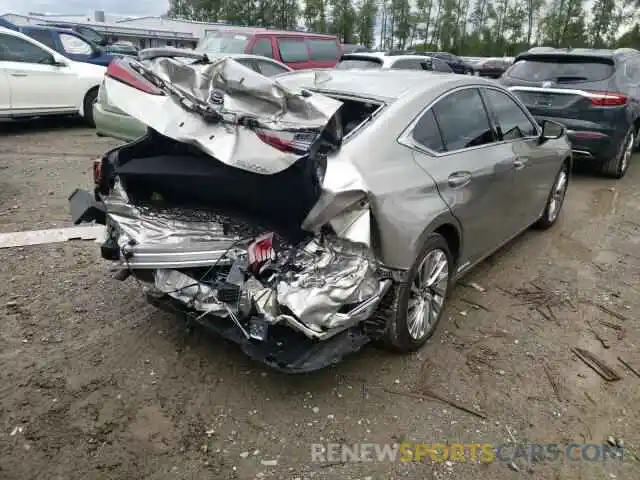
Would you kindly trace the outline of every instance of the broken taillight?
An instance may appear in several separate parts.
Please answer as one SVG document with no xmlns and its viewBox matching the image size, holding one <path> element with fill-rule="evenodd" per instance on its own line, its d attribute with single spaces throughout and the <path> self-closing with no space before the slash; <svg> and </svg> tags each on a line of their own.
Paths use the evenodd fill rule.
<svg viewBox="0 0 640 480">
<path fill-rule="evenodd" d="M 98 158 L 93 161 L 93 176 L 94 184 L 96 185 L 100 185 L 101 181 L 101 175 L 102 159 Z"/>
<path fill-rule="evenodd" d="M 164 95 L 163 91 L 151 82 L 132 69 L 125 60 L 119 59 L 111 62 L 107 68 L 106 75 L 107 76 L 146 93 L 154 95 Z"/>
<path fill-rule="evenodd" d="M 308 152 L 311 146 L 318 136 L 315 132 L 296 132 L 260 129 L 255 129 L 256 134 L 260 140 L 278 150 L 287 153 L 304 154 Z"/>
<path fill-rule="evenodd" d="M 621 93 L 613 92 L 590 92 L 590 97 L 592 105 L 597 106 L 622 106 L 626 104 L 628 100 L 627 96 Z"/>
</svg>

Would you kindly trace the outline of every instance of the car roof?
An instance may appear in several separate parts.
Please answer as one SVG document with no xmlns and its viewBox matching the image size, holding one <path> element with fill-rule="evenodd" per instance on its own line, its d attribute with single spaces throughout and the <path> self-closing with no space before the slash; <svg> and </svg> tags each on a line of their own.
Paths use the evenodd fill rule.
<svg viewBox="0 0 640 480">
<path fill-rule="evenodd" d="M 232 26 L 228 27 L 224 26 L 210 31 L 210 34 L 214 34 L 218 32 L 244 34 L 253 35 L 262 34 L 299 37 L 317 38 L 336 39 L 335 35 L 302 32 L 281 30 L 274 30 L 258 27 L 234 27 Z M 202 38 L 206 38 L 206 36 Z"/>
<path fill-rule="evenodd" d="M 477 77 L 442 73 L 433 74 L 429 72 L 414 70 L 357 70 L 317 69 L 315 70 L 299 70 L 284 74 L 278 77 L 278 82 L 289 88 L 300 89 L 300 88 L 364 98 L 386 102 L 392 102 L 412 90 L 424 90 L 438 87 L 449 83 L 452 87 L 468 85 L 496 85 L 494 82 Z"/>
<path fill-rule="evenodd" d="M 543 56 L 547 56 L 551 57 L 556 56 L 576 56 L 583 57 L 606 58 L 614 59 L 619 53 L 628 53 L 624 49 L 614 50 L 608 49 L 574 48 L 563 48 L 541 47 L 535 48 L 535 47 L 529 51 L 519 54 L 515 59 L 523 59 Z"/>
</svg>

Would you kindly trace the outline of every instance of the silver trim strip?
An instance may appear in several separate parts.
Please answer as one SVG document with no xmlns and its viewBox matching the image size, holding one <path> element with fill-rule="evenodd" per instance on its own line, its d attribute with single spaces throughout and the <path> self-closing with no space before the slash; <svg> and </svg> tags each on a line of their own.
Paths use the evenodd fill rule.
<svg viewBox="0 0 640 480">
<path fill-rule="evenodd" d="M 540 87 L 526 87 L 515 86 L 507 88 L 512 92 L 523 91 L 545 93 L 553 93 L 569 95 L 578 95 L 587 98 L 613 98 L 611 99 L 619 98 L 619 95 L 615 94 L 610 94 L 603 92 L 593 92 L 577 89 L 548 88 Z"/>
<path fill-rule="evenodd" d="M 542 133 L 540 126 L 521 101 L 508 90 L 490 85 L 467 85 L 455 88 L 446 92 L 435 99 L 424 108 L 405 129 L 396 140 L 401 144 L 407 147 L 427 154 L 434 157 L 442 157 L 463 152 L 526 140 L 530 140 L 538 138 Z M 439 101 L 451 94 L 466 89 L 486 89 L 495 90 L 507 94 L 520 108 L 523 113 L 536 128 L 537 135 L 508 140 L 498 141 L 486 144 L 460 149 L 443 152 L 435 152 L 420 144 L 413 139 L 413 132 L 417 124 L 425 113 L 429 110 Z"/>
</svg>

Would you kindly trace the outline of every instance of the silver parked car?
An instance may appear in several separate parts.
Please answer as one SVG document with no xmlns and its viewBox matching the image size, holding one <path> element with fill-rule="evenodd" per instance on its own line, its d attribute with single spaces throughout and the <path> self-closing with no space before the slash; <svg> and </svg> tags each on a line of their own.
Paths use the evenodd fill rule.
<svg viewBox="0 0 640 480">
<path fill-rule="evenodd" d="M 97 220 L 107 225 L 108 235 L 101 254 L 121 270 L 120 279 L 133 274 L 153 305 L 177 310 L 239 344 L 249 356 L 286 371 L 309 371 L 331 364 L 374 339 L 404 353 L 419 349 L 434 332 L 455 280 L 528 227 L 548 228 L 556 222 L 564 200 L 571 168 L 571 147 L 562 126 L 551 122 L 537 123 L 514 95 L 492 81 L 470 76 L 401 71 L 347 70 L 299 71 L 268 79 L 226 58 L 211 64 L 184 66 L 163 58 L 145 67 L 125 59 L 110 67 L 104 87 L 116 105 L 150 127 L 147 137 L 109 152 L 95 164 L 95 192 L 76 191 L 70 198 L 74 222 Z"/>
</svg>

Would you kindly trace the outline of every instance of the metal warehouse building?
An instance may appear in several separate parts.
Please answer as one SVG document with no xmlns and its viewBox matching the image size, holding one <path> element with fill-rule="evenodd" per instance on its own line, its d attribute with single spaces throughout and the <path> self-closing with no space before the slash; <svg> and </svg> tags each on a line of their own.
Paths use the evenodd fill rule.
<svg viewBox="0 0 640 480">
<path fill-rule="evenodd" d="M 213 31 L 224 25 L 211 23 L 170 19 L 157 16 L 150 16 L 131 18 L 108 14 L 102 11 L 97 11 L 90 15 L 53 15 L 36 13 L 25 15 L 9 13 L 0 16 L 6 20 L 20 26 L 32 24 L 53 24 L 89 27 L 104 36 L 109 42 L 122 41 L 128 41 L 140 48 L 163 46 L 167 45 L 186 48 L 194 47 L 199 39 L 206 35 L 207 31 Z"/>
</svg>

